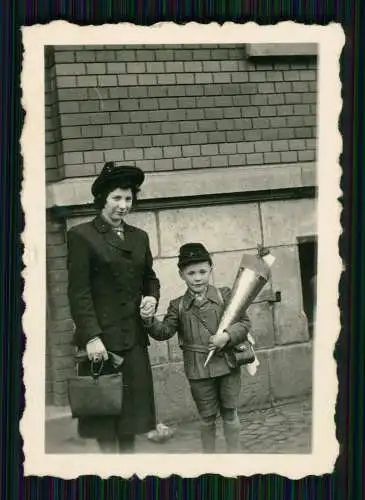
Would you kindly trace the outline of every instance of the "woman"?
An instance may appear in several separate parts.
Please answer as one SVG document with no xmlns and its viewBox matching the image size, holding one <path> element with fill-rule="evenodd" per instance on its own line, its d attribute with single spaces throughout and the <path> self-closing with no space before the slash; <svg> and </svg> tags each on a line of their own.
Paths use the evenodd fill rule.
<svg viewBox="0 0 365 500">
<path fill-rule="evenodd" d="M 108 162 L 91 187 L 95 205 L 100 213 L 90 222 L 81 224 L 68 231 L 68 265 L 69 279 L 68 294 L 71 312 L 75 325 L 75 344 L 80 349 L 86 349 L 89 360 L 79 365 L 79 375 L 90 373 L 90 361 L 103 362 L 103 373 L 111 373 L 114 369 L 108 356 L 108 351 L 123 356 L 123 407 L 120 417 L 94 417 L 79 419 L 78 427 L 80 436 L 86 438 L 97 438 L 101 451 L 112 453 L 134 451 L 135 435 L 145 433 L 155 428 L 156 422 L 152 376 L 147 348 L 149 341 L 140 316 L 140 311 L 148 315 L 154 312 L 159 299 L 160 285 L 152 267 L 152 257 L 147 233 L 124 222 L 124 217 L 131 209 L 144 178 L 144 173 L 136 167 L 117 166 Z"/>
</svg>

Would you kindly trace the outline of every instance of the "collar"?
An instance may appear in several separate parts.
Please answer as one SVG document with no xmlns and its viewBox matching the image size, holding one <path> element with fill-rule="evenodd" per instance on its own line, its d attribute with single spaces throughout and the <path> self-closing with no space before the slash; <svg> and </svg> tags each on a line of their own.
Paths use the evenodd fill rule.
<svg viewBox="0 0 365 500">
<path fill-rule="evenodd" d="M 209 284 L 207 290 L 206 294 L 206 298 L 210 301 L 219 305 L 221 304 L 220 300 L 219 298 L 215 287 Z M 183 305 L 186 310 L 190 308 L 192 305 L 195 299 L 194 294 L 191 293 L 189 289 L 187 289 L 183 297 Z"/>
<path fill-rule="evenodd" d="M 100 215 L 99 215 L 94 218 L 93 223 L 97 230 L 102 233 L 106 233 L 110 231 L 113 231 L 113 226 L 112 226 Z M 123 229 L 124 232 L 128 231 L 133 227 L 129 225 L 123 221 L 122 221 L 121 225 Z"/>
<path fill-rule="evenodd" d="M 132 252 L 133 246 L 132 238 L 128 237 L 127 234 L 133 227 L 128 225 L 123 222 L 124 234 L 125 238 L 121 239 L 113 229 L 113 227 L 100 216 L 97 216 L 92 222 L 95 229 L 103 235 L 103 238 L 107 244 L 114 248 L 124 252 Z"/>
</svg>

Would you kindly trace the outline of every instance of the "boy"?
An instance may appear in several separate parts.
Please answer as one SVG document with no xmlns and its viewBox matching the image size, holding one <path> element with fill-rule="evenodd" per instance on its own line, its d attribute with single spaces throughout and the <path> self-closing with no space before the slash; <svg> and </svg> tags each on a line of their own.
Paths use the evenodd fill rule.
<svg viewBox="0 0 365 500">
<path fill-rule="evenodd" d="M 184 369 L 190 385 L 192 395 L 201 418 L 201 437 L 203 452 L 210 453 L 215 452 L 216 432 L 216 419 L 219 412 L 222 418 L 227 451 L 233 453 L 240 451 L 240 424 L 237 412 L 238 400 L 241 384 L 240 368 L 234 365 L 234 356 L 229 347 L 244 341 L 250 328 L 250 320 L 246 314 L 242 314 L 234 325 L 219 335 L 215 335 L 226 304 L 228 304 L 231 292 L 229 288 L 224 287 L 219 290 L 209 284 L 212 268 L 212 260 L 206 248 L 201 243 L 189 243 L 180 247 L 178 265 L 180 277 L 186 282 L 187 290 L 183 296 L 171 301 L 163 322 L 154 318 L 150 321 L 151 316 L 141 311 L 141 315 L 152 338 L 162 341 L 170 338 L 178 331 L 179 343 L 183 351 Z M 217 349 L 208 366 L 204 368 L 204 363 L 211 348 Z"/>
</svg>

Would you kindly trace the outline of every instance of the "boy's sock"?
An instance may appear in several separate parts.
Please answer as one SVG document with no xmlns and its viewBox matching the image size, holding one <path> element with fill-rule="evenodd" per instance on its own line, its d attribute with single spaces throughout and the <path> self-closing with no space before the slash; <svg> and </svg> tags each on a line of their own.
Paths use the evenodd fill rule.
<svg viewBox="0 0 365 500">
<path fill-rule="evenodd" d="M 239 418 L 235 409 L 222 409 L 223 426 L 225 439 L 226 443 L 227 453 L 241 453 L 240 436 L 240 423 Z"/>
<path fill-rule="evenodd" d="M 201 424 L 201 436 L 202 448 L 204 453 L 215 453 L 216 435 L 216 415 L 210 417 L 202 419 Z"/>
</svg>

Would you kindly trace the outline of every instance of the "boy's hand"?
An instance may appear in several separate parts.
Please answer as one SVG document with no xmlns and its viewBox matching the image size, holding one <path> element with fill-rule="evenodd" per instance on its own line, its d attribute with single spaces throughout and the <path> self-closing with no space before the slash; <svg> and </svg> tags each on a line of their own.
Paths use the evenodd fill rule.
<svg viewBox="0 0 365 500">
<path fill-rule="evenodd" d="M 230 338 L 229 333 L 225 331 L 221 333 L 211 336 L 209 340 L 209 348 L 210 350 L 215 349 L 220 349 L 224 348 L 227 343 L 229 342 Z"/>
<path fill-rule="evenodd" d="M 152 318 L 154 316 L 157 302 L 156 298 L 151 296 L 147 296 L 142 299 L 140 306 L 140 313 L 143 320 Z"/>
</svg>

